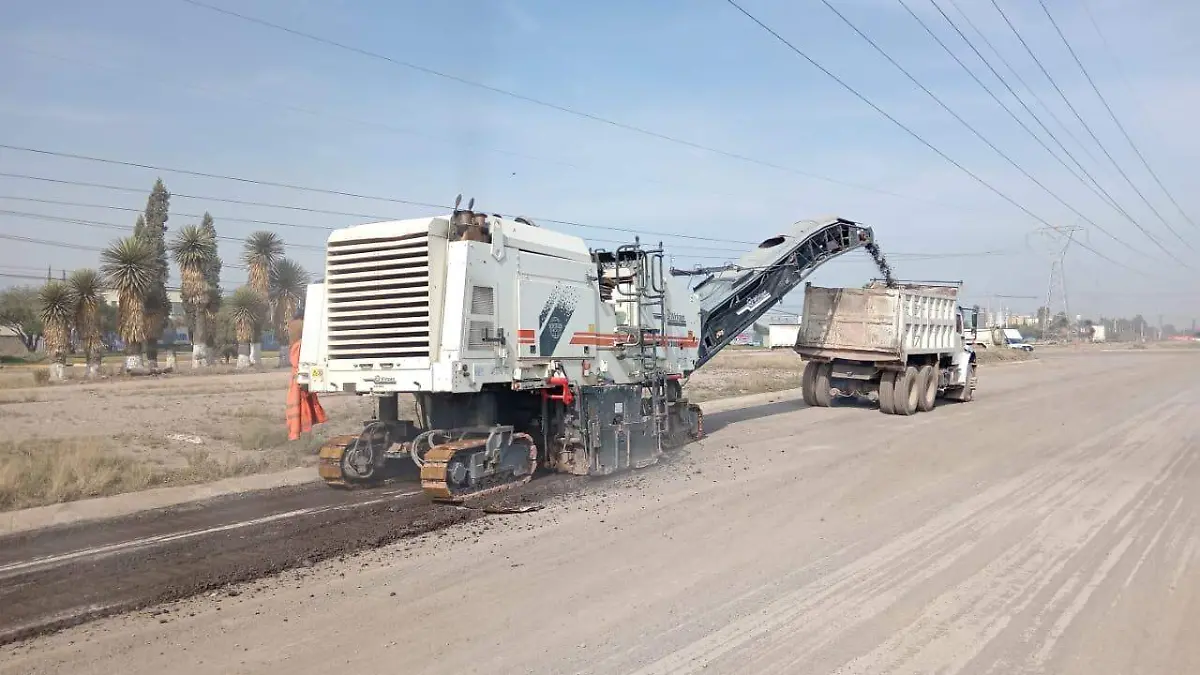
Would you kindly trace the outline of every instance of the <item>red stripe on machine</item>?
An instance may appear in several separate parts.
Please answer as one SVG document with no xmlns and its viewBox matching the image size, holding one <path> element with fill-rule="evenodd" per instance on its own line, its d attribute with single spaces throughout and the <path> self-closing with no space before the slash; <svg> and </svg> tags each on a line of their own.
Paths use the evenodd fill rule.
<svg viewBox="0 0 1200 675">
<path fill-rule="evenodd" d="M 583 346 L 614 347 L 624 336 L 616 334 L 577 332 L 572 335 L 570 344 Z M 686 336 L 673 336 L 659 337 L 654 341 L 658 344 L 663 344 L 685 348 L 698 348 L 699 340 L 693 335 Z"/>
</svg>

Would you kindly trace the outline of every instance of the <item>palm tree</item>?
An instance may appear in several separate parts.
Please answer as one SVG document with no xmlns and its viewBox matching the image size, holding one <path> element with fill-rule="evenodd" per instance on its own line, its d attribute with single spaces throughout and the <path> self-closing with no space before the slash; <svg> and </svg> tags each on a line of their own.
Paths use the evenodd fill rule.
<svg viewBox="0 0 1200 675">
<path fill-rule="evenodd" d="M 210 354 L 209 361 L 215 358 L 218 342 L 216 338 L 218 327 L 218 315 L 223 294 L 220 282 L 220 277 L 223 265 L 218 251 L 213 257 L 205 269 L 205 277 L 208 288 L 207 297 L 200 311 L 206 323 L 204 329 L 208 337 L 206 347 Z M 214 242 L 218 239 L 214 221 L 211 215 L 206 211 L 201 220 L 200 227 Z"/>
<path fill-rule="evenodd" d="M 263 230 L 255 232 L 248 236 L 244 243 L 243 260 L 248 268 L 248 288 L 259 295 L 269 313 L 270 305 L 270 279 L 275 266 L 284 254 L 284 241 L 273 232 Z M 257 365 L 260 344 L 256 341 L 250 345 L 250 363 Z"/>
<path fill-rule="evenodd" d="M 275 329 L 280 351 L 279 364 L 281 368 L 291 366 L 289 345 L 302 336 L 289 334 L 289 327 L 291 320 L 303 303 L 310 277 L 306 270 L 298 263 L 288 258 L 282 258 L 276 263 L 271 276 L 271 299 L 274 309 Z"/>
<path fill-rule="evenodd" d="M 66 360 L 69 349 L 74 309 L 68 287 L 62 282 L 52 280 L 42 287 L 38 296 L 46 351 L 51 360 L 51 379 L 61 381 L 65 379 Z"/>
<path fill-rule="evenodd" d="M 187 225 L 178 231 L 170 246 L 174 259 L 180 270 L 182 301 L 192 326 L 192 367 L 197 368 L 207 364 L 207 340 L 209 318 L 206 313 L 210 292 L 207 273 L 217 255 L 216 240 L 208 230 L 196 225 Z"/>
<path fill-rule="evenodd" d="M 95 377 L 98 373 L 101 359 L 102 336 L 101 321 L 101 306 L 103 302 L 103 284 L 99 275 L 94 269 L 80 269 L 72 273 L 67 283 L 74 314 L 74 325 L 85 356 L 87 378 Z"/>
<path fill-rule="evenodd" d="M 262 326 L 269 313 L 265 299 L 247 285 L 237 289 L 229 299 L 228 303 L 229 313 L 234 326 L 238 347 L 237 368 L 244 368 L 254 364 L 250 358 L 250 346 L 261 339 Z"/>
<path fill-rule="evenodd" d="M 118 333 L 126 345 L 126 370 L 138 370 L 143 369 L 142 346 L 147 336 L 146 311 L 145 303 L 157 277 L 157 258 L 154 246 L 144 238 L 135 235 L 114 242 L 101 253 L 101 272 L 107 285 L 118 293 Z"/>
<path fill-rule="evenodd" d="M 248 266 L 248 286 L 265 298 L 268 294 L 271 271 L 284 254 L 284 242 L 275 232 L 262 230 L 253 233 L 247 237 L 244 243 L 243 262 Z"/>
</svg>

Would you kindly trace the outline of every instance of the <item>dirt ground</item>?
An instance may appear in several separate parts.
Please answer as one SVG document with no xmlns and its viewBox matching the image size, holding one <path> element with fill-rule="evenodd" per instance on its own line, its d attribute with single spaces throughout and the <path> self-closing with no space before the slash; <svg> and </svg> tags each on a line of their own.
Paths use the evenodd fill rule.
<svg viewBox="0 0 1200 675">
<path fill-rule="evenodd" d="M 1065 354 L 981 370 L 978 398 L 907 418 L 884 416 L 864 404 L 815 409 L 789 399 L 714 416 L 709 437 L 672 461 L 629 476 L 597 481 L 544 498 L 539 512 L 478 518 L 353 556 L 334 557 L 268 578 L 0 648 L 0 673 L 383 673 L 728 673 L 1167 674 L 1200 672 L 1200 491 L 1200 449 L 1197 445 L 1200 353 L 1163 351 Z M 256 536 L 219 533 L 171 556 L 154 542 L 134 554 L 151 568 L 110 565 L 122 591 L 153 583 L 173 566 L 262 543 Z M 367 507 L 351 528 L 362 538 L 410 522 L 405 501 Z M 342 531 L 324 512 L 295 526 L 275 547 L 300 546 Z M 104 547 L 82 558 L 98 588 L 109 583 Z M 39 588 L 19 575 L 6 582 L 15 606 Z"/>
<path fill-rule="evenodd" d="M 771 391 L 779 391 L 798 387 L 803 367 L 801 359 L 791 350 L 743 349 L 730 348 L 720 353 L 708 364 L 691 376 L 685 386 L 685 393 L 689 398 L 698 402 Z"/>
<path fill-rule="evenodd" d="M 47 386 L 0 388 L 0 509 L 10 509 L 162 486 L 204 482 L 237 475 L 290 468 L 314 461 L 315 450 L 324 436 L 354 430 L 370 413 L 367 401 L 350 397 L 326 397 L 323 401 L 332 421 L 311 438 L 288 443 L 284 419 L 284 404 L 288 373 L 284 370 L 257 373 L 197 375 L 186 374 Z"/>
<path fill-rule="evenodd" d="M 284 403 L 288 372 L 281 370 L 251 373 L 220 372 L 201 376 L 188 371 L 157 377 L 37 386 L 36 370 L 8 368 L 0 370 L 0 511 L 163 486 L 193 484 L 229 477 L 315 464 L 315 451 L 325 437 L 358 431 L 371 414 L 370 399 L 329 395 L 320 398 L 332 421 L 308 439 L 288 443 L 284 423 Z M 801 361 L 790 351 L 734 350 L 722 354 L 690 379 L 686 389 L 689 396 L 698 401 L 797 387 Z"/>
</svg>

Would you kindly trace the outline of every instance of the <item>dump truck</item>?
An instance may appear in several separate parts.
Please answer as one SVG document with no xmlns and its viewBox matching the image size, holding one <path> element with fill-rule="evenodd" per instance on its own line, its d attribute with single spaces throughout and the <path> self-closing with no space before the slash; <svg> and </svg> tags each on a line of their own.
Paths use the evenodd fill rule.
<svg viewBox="0 0 1200 675">
<path fill-rule="evenodd" d="M 892 283 L 873 282 L 862 288 L 830 288 L 805 285 L 802 327 L 793 350 L 805 361 L 801 384 L 804 401 L 811 406 L 828 407 L 836 397 L 875 397 L 884 414 L 909 415 L 933 410 L 939 399 L 967 402 L 973 399 L 976 386 L 976 353 L 962 335 L 965 323 L 973 323 L 972 311 L 958 305 L 959 284 L 951 282 Z"/>
</svg>

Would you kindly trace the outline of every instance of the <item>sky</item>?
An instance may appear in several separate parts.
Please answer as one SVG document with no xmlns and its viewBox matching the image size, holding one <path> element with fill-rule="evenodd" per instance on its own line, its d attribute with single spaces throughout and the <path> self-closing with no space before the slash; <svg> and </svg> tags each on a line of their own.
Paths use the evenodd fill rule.
<svg viewBox="0 0 1200 675">
<path fill-rule="evenodd" d="M 892 122 L 722 0 L 567 2 L 559 0 L 289 0 L 202 0 L 208 4 L 321 38 L 331 45 L 180 0 L 48 0 L 0 6 L 0 146 L 0 164 L 0 238 L 0 287 L 98 263 L 98 250 L 130 228 L 158 176 L 172 193 L 170 227 L 193 223 L 207 210 L 216 219 L 228 288 L 244 282 L 239 240 L 258 228 L 279 232 L 291 256 L 319 277 L 326 229 L 373 221 L 439 214 L 461 192 L 486 211 L 525 216 L 603 247 L 625 243 L 636 233 L 665 245 L 677 267 L 720 264 L 800 219 L 834 215 L 869 224 L 900 278 L 963 281 L 966 302 L 1029 313 L 1045 303 L 1052 260 L 1065 249 L 1067 227 L 1076 233 L 1063 258 L 1070 313 L 1087 317 L 1143 315 L 1184 326 L 1200 316 L 1196 247 L 1200 248 L 1200 201 L 1193 176 L 1200 145 L 1192 119 L 1200 97 L 1200 5 L 1186 0 L 1044 0 L 1051 14 L 1135 146 L 1128 144 L 1036 0 L 996 0 L 1016 30 L 985 0 L 738 0 L 741 6 L 892 117 Z M 861 285 L 877 273 L 861 250 L 820 268 L 809 280 L 820 285 Z M 939 5 L 1037 116 L 1031 116 L 937 11 Z M 934 40 L 913 13 L 1031 130 L 1023 127 Z M 829 8 L 833 7 L 945 105 L 940 105 Z M 65 156 L 61 153 L 152 166 L 147 169 Z"/>
</svg>

